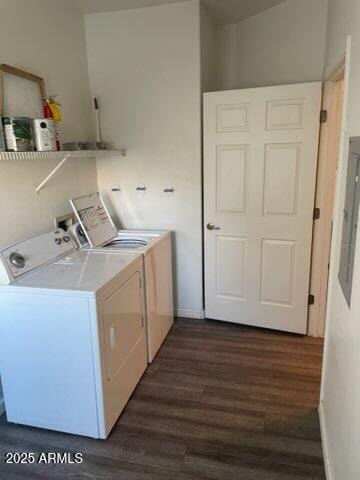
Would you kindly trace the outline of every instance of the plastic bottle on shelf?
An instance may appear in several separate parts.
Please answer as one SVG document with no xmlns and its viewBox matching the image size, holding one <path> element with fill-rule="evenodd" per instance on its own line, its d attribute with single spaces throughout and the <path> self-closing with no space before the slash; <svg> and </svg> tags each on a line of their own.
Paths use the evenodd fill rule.
<svg viewBox="0 0 360 480">
<path fill-rule="evenodd" d="M 57 107 L 58 104 L 55 101 L 53 96 L 51 96 L 47 98 L 46 97 L 43 109 L 43 114 L 45 119 L 53 119 L 54 121 L 55 128 L 56 144 L 57 151 L 61 151 L 61 144 L 59 139 L 59 135 L 58 131 L 57 122 L 61 120 L 61 116 L 59 111 Z M 55 118 L 54 114 L 54 110 L 56 107 L 56 112 L 58 112 L 58 118 Z"/>
</svg>

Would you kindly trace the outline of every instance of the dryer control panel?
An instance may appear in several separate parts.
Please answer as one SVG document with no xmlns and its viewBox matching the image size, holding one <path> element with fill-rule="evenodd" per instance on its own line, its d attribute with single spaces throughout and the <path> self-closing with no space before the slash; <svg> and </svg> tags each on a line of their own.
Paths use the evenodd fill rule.
<svg viewBox="0 0 360 480">
<path fill-rule="evenodd" d="M 4 248 L 0 253 L 0 285 L 6 285 L 40 267 L 48 264 L 63 256 L 76 250 L 76 246 L 70 236 L 60 228 L 52 232 L 43 234 L 35 237 L 29 238 L 23 241 Z"/>
</svg>

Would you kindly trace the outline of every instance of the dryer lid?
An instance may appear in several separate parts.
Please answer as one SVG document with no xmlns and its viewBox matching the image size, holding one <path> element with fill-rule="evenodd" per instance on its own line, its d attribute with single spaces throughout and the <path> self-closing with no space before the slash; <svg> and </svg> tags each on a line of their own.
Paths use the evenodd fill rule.
<svg viewBox="0 0 360 480">
<path fill-rule="evenodd" d="M 123 253 L 88 251 L 75 251 L 66 256 L 61 257 L 54 262 L 21 278 L 17 281 L 13 283 L 14 287 L 26 287 L 51 290 L 57 290 L 57 294 L 61 295 L 61 291 L 73 291 L 100 294 L 104 288 L 126 269 L 134 261 L 141 259 L 141 254 L 131 253 Z"/>
<path fill-rule="evenodd" d="M 93 193 L 93 194 L 71 199 L 70 202 L 78 219 L 91 247 L 100 247 L 112 241 L 117 235 L 117 229 L 114 224 L 102 198 L 99 193 Z"/>
</svg>

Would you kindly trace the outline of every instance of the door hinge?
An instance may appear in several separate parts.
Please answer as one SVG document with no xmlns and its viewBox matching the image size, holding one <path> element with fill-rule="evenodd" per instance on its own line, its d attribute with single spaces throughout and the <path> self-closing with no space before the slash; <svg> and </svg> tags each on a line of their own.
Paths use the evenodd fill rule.
<svg viewBox="0 0 360 480">
<path fill-rule="evenodd" d="M 312 294 L 310 294 L 308 298 L 308 305 L 314 305 L 315 303 L 315 296 Z"/>
<path fill-rule="evenodd" d="M 327 110 L 322 109 L 320 112 L 320 123 L 324 123 L 326 122 L 328 117 L 328 113 Z"/>
<path fill-rule="evenodd" d="M 314 207 L 313 215 L 313 219 L 316 220 L 320 219 L 320 216 L 321 212 L 320 208 L 316 207 L 315 209 Z"/>
</svg>

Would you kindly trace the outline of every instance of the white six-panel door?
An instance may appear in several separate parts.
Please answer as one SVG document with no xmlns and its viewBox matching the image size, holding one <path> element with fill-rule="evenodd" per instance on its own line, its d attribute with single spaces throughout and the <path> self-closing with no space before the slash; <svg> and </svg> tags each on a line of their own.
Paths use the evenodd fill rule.
<svg viewBox="0 0 360 480">
<path fill-rule="evenodd" d="M 221 320 L 306 334 L 308 305 L 310 263 L 321 97 L 321 82 L 210 93 L 204 94 L 204 182 L 205 274 L 205 303 L 206 317 Z"/>
</svg>

